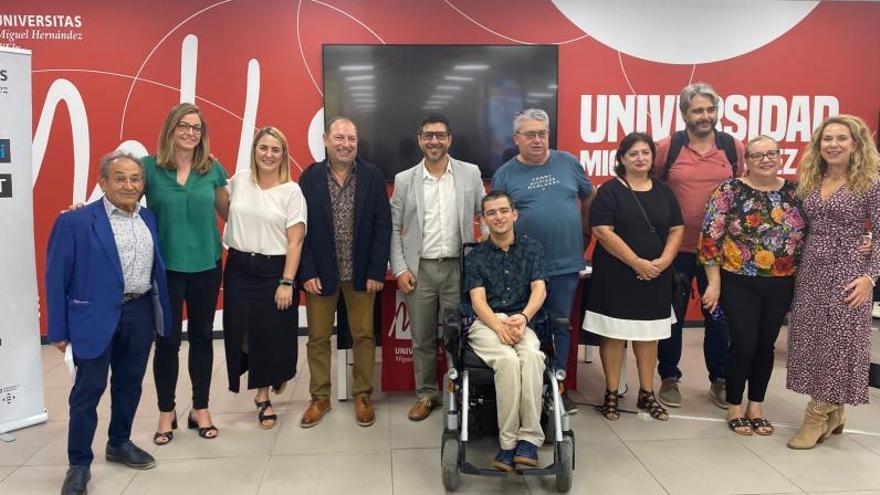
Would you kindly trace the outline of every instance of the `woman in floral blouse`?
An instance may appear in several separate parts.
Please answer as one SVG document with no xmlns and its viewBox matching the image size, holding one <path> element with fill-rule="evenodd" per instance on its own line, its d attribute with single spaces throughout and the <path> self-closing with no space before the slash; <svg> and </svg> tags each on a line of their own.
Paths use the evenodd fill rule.
<svg viewBox="0 0 880 495">
<path fill-rule="evenodd" d="M 705 266 L 709 285 L 702 298 L 703 307 L 713 312 L 724 310 L 730 329 L 730 340 L 727 375 L 728 426 L 740 435 L 771 435 L 775 428 L 765 419 L 762 405 L 773 367 L 774 345 L 793 295 L 795 271 L 806 226 L 794 184 L 777 176 L 782 166 L 781 155 L 777 141 L 764 135 L 751 139 L 745 147 L 747 175 L 722 183 L 709 199 L 703 223 L 699 247 L 699 262 Z M 741 401 L 748 381 L 748 407 L 744 408 Z"/>
</svg>

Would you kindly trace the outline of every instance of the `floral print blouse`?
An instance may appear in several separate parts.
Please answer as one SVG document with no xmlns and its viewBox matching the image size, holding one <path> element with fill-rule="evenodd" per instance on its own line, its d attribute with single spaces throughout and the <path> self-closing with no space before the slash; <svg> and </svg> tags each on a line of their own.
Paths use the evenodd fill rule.
<svg viewBox="0 0 880 495">
<path fill-rule="evenodd" d="M 779 191 L 762 191 L 754 189 L 738 179 L 731 179 L 722 183 L 714 192 L 708 201 L 703 221 L 698 248 L 698 262 L 704 265 L 720 265 L 725 271 L 748 276 L 789 276 L 794 275 L 806 229 L 806 224 L 801 208 L 800 200 L 796 196 L 796 185 L 787 180 Z"/>
</svg>

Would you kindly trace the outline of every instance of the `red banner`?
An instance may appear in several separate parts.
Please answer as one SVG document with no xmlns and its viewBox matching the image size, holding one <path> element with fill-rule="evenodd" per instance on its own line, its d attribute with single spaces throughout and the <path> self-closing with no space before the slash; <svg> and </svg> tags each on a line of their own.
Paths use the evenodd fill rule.
<svg viewBox="0 0 880 495">
<path fill-rule="evenodd" d="M 571 0 L 500 1 L 302 0 L 148 2 L 121 0 L 115 2 L 6 0 L 0 8 L 0 44 L 33 50 L 35 235 L 39 280 L 43 278 L 46 241 L 55 215 L 72 202 L 92 198 L 98 178 L 97 157 L 122 145 L 131 150 L 153 151 L 161 124 L 170 106 L 190 96 L 205 110 L 215 154 L 231 172 L 246 153 L 254 129 L 269 124 L 280 127 L 290 139 L 295 174 L 321 155 L 322 95 L 321 45 L 325 43 L 412 44 L 559 44 L 558 147 L 578 156 L 596 183 L 608 179 L 617 141 L 630 130 L 646 130 L 658 138 L 681 127 L 675 100 L 681 88 L 694 81 L 710 81 L 723 97 L 720 126 L 741 140 L 762 132 L 781 139 L 786 156 L 785 173 L 794 174 L 799 154 L 817 122 L 831 113 L 854 113 L 875 127 L 880 109 L 880 4 L 873 2 L 720 2 L 707 9 L 701 2 L 583 2 Z"/>
</svg>

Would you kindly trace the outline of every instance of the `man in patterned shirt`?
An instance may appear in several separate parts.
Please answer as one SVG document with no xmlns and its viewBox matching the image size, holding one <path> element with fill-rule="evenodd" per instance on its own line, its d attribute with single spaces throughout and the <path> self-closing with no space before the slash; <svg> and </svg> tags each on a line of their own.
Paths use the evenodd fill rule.
<svg viewBox="0 0 880 495">
<path fill-rule="evenodd" d="M 306 292 L 306 307 L 309 335 L 307 352 L 310 374 L 310 392 L 312 399 L 299 424 L 304 428 L 315 426 L 330 409 L 330 338 L 339 294 L 343 295 L 353 341 L 354 364 L 352 394 L 355 398 L 355 419 L 360 426 L 371 426 L 376 419 L 371 400 L 375 346 L 373 324 L 375 296 L 383 289 L 390 248 L 391 228 L 390 207 L 381 171 L 374 165 L 357 158 L 357 127 L 346 117 L 334 117 L 328 124 L 324 136 L 327 158 L 310 166 L 301 174 L 299 183 L 307 205 L 308 229 L 303 246 L 298 278 Z"/>
<path fill-rule="evenodd" d="M 543 444 L 544 436 L 540 423 L 541 407 L 542 377 L 545 367 L 538 337 L 528 325 L 544 302 L 546 295 L 543 247 L 540 243 L 524 235 L 515 235 L 513 227 L 518 215 L 510 195 L 502 191 L 492 191 L 482 199 L 482 213 L 489 230 L 489 239 L 476 247 L 467 255 L 465 262 L 465 283 L 469 293 L 472 306 L 478 318 L 468 331 L 468 340 L 474 352 L 494 370 L 500 443 L 501 449 L 492 464 L 496 469 L 512 473 L 516 464 L 537 466 L 537 447 Z"/>
</svg>

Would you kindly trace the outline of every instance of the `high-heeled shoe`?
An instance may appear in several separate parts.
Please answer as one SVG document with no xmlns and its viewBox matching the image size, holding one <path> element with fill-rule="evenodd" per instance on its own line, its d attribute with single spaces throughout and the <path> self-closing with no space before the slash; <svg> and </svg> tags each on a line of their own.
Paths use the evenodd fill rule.
<svg viewBox="0 0 880 495">
<path fill-rule="evenodd" d="M 266 430 L 273 428 L 276 424 L 277 420 L 277 414 L 265 414 L 265 411 L 272 406 L 271 402 L 270 400 L 260 401 L 258 402 L 255 398 L 254 403 L 258 410 L 258 419 L 260 428 Z"/>
<path fill-rule="evenodd" d="M 193 418 L 192 414 L 193 410 L 188 413 L 187 421 L 187 425 L 189 429 L 194 429 L 198 431 L 199 438 L 208 439 L 215 439 L 219 435 L 219 431 L 217 427 L 213 424 L 206 427 L 200 427 L 198 421 Z M 208 436 L 211 431 L 217 432 L 213 435 Z"/>
<path fill-rule="evenodd" d="M 155 432 L 153 439 L 154 444 L 161 446 L 166 445 L 172 441 L 174 437 L 173 430 L 177 430 L 178 426 L 176 411 L 174 413 L 171 425 L 171 430 L 164 432 Z"/>
<path fill-rule="evenodd" d="M 844 406 L 842 403 L 833 411 L 828 414 L 828 429 L 824 435 L 823 440 L 828 438 L 834 434 L 842 434 L 844 429 L 846 416 Z"/>
<path fill-rule="evenodd" d="M 617 421 L 620 417 L 620 412 L 618 405 L 619 396 L 617 392 L 606 389 L 604 398 L 604 402 L 602 406 L 597 407 L 600 413 L 609 421 Z"/>
<path fill-rule="evenodd" d="M 806 408 L 804 418 L 800 430 L 795 436 L 791 438 L 787 444 L 790 449 L 801 450 L 811 449 L 823 441 L 828 430 L 828 415 L 832 412 L 837 409 L 836 405 L 822 402 L 812 397 Z"/>
</svg>

